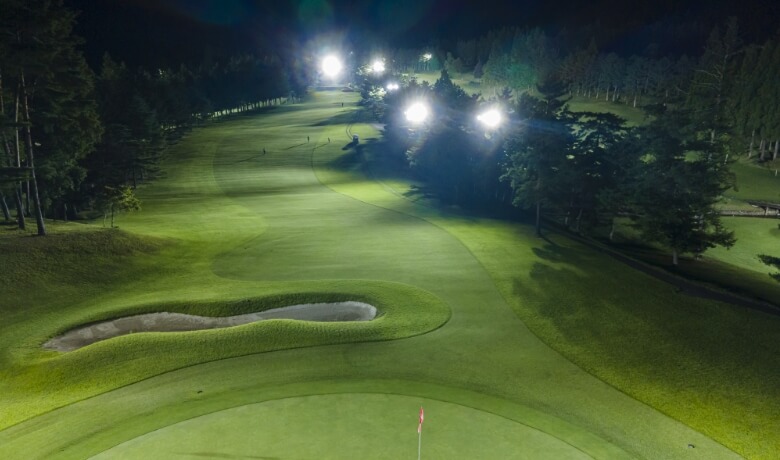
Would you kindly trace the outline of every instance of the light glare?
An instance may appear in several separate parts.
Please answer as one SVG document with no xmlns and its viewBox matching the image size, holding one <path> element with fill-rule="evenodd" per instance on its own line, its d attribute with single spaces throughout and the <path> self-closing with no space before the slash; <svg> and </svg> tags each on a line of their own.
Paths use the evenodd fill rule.
<svg viewBox="0 0 780 460">
<path fill-rule="evenodd" d="M 379 74 L 383 73 L 386 69 L 385 64 L 382 60 L 377 60 L 375 61 L 374 61 L 371 68 L 373 72 Z"/>
<path fill-rule="evenodd" d="M 342 64 L 338 57 L 333 55 L 329 55 L 323 59 L 322 64 L 322 70 L 325 75 L 332 78 L 338 76 L 341 72 L 342 68 Z"/>
<path fill-rule="evenodd" d="M 487 127 L 492 129 L 498 127 L 502 121 L 502 117 L 500 112 L 496 109 L 490 109 L 477 116 L 477 120 Z"/>
<path fill-rule="evenodd" d="M 396 83 L 389 83 L 385 86 L 388 91 L 392 91 L 397 90 L 399 89 L 399 85 Z"/>
<path fill-rule="evenodd" d="M 404 113 L 407 120 L 413 123 L 420 123 L 426 120 L 429 114 L 427 106 L 420 102 L 416 102 L 411 105 Z"/>
</svg>

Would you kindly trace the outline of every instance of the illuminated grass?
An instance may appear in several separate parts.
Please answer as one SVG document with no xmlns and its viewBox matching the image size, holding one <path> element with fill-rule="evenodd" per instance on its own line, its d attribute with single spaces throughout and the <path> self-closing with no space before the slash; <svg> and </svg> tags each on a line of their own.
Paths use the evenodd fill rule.
<svg viewBox="0 0 780 460">
<path fill-rule="evenodd" d="M 319 94 L 311 102 L 220 123 L 196 131 L 178 145 L 165 167 L 166 178 L 140 191 L 144 211 L 120 218 L 122 232 L 84 232 L 87 241 L 63 250 L 65 263 L 39 270 L 37 263 L 7 270 L 19 285 L 0 299 L 0 310 L 12 319 L 0 325 L 4 355 L 0 367 L 0 401 L 6 429 L 0 432 L 0 458 L 84 458 L 129 440 L 188 419 L 255 403 L 309 395 L 371 393 L 408 395 L 415 405 L 404 409 L 395 398 L 383 398 L 371 412 L 411 413 L 409 431 L 415 436 L 417 397 L 449 402 L 505 417 L 557 438 L 595 458 L 674 458 L 693 453 L 701 458 L 736 458 L 725 447 L 582 371 L 529 333 L 519 315 L 544 339 L 582 365 L 606 369 L 605 380 L 621 375 L 642 390 L 645 366 L 660 370 L 704 358 L 684 347 L 698 343 L 669 337 L 697 323 L 688 315 L 655 315 L 656 302 L 673 301 L 674 294 L 617 264 L 562 239 L 552 250 L 521 226 L 446 215 L 404 199 L 385 183 L 366 180 L 351 170 L 333 167 L 335 160 L 363 155 L 347 146 L 349 114 L 356 96 L 333 93 Z M 342 325 L 315 326 L 278 322 L 183 334 L 141 334 L 107 341 L 61 357 L 38 348 L 47 337 L 84 321 L 134 311 L 166 308 L 217 313 L 283 302 L 293 298 L 354 296 L 389 309 L 384 324 L 390 325 L 394 307 L 405 309 L 400 319 L 411 322 L 361 337 L 365 324 L 342 330 Z M 746 364 L 742 370 L 753 393 L 744 402 L 761 424 L 772 406 L 752 407 L 765 388 L 754 381 L 765 376 L 770 384 L 777 340 L 752 355 L 756 366 L 769 364 L 763 374 Z M 680 371 L 652 387 L 662 401 L 677 402 L 697 413 L 709 403 L 668 394 L 679 387 Z M 769 437 L 742 450 L 754 458 L 769 458 L 775 438 Z M 233 451 L 227 441 L 215 434 L 206 439 L 214 457 Z M 321 458 L 338 457 L 345 445 L 336 437 L 322 447 Z M 366 401 L 346 398 L 338 405 L 345 415 L 361 412 Z M 286 433 L 291 442 L 306 443 L 303 423 L 291 423 Z M 729 430 L 734 426 L 718 418 L 727 407 L 713 402 L 712 424 Z M 367 145 L 376 132 L 367 124 L 350 127 Z M 500 432 L 506 424 L 484 416 L 484 433 Z M 38 251 L 41 261 L 57 261 L 55 246 Z M 432 328 L 448 320 L 434 331 L 400 340 L 382 340 Z M 262 420 L 245 428 L 248 437 L 275 420 Z M 713 325 L 743 324 L 714 314 Z M 760 344 L 772 322 L 756 325 Z M 665 368 L 663 361 L 674 351 L 682 357 Z M 512 443 L 495 457 L 508 458 L 513 452 Z M 770 419 L 755 437 L 774 430 Z M 305 409 L 287 407 L 299 421 Z M 754 435 L 737 433 L 737 439 L 751 443 Z M 708 377 L 716 375 L 701 366 L 693 368 Z M 534 436 L 511 441 L 535 443 Z M 458 435 L 441 431 L 444 440 Z M 664 334 L 667 320 L 674 326 Z M 726 344 L 736 346 L 727 333 Z"/>
<path fill-rule="evenodd" d="M 780 438 L 775 434 L 780 428 L 780 401 L 776 390 L 780 383 L 780 318 L 741 308 L 696 299 L 678 294 L 674 287 L 634 271 L 604 255 L 592 251 L 564 238 L 551 235 L 547 241 L 536 239 L 531 228 L 483 219 L 442 217 L 433 209 L 420 206 L 401 205 L 385 198 L 370 182 L 343 185 L 334 180 L 336 189 L 368 201 L 419 215 L 452 233 L 470 249 L 493 277 L 504 296 L 532 331 L 554 348 L 584 368 L 625 392 L 706 433 L 749 458 L 771 458 L 780 447 Z M 747 281 L 753 273 L 738 271 L 749 287 L 755 287 L 756 280 Z M 399 197 L 406 191 L 401 182 L 391 186 Z M 780 294 L 768 281 L 766 295 Z M 325 171 L 323 177 L 339 177 L 337 172 Z M 777 238 L 774 230 L 767 238 Z"/>
<path fill-rule="evenodd" d="M 766 201 L 776 203 L 780 202 L 780 175 L 776 176 L 774 170 L 779 166 L 767 167 L 753 163 L 748 163 L 747 160 L 735 162 L 732 166 L 732 170 L 736 176 L 737 190 L 730 190 L 725 193 L 726 196 L 733 199 L 745 201 L 749 200 Z"/>
</svg>

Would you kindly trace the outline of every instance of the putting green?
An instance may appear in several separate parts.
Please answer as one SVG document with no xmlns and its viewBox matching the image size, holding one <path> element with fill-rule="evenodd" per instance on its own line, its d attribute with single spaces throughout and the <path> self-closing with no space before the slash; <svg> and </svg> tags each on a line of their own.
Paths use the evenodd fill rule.
<svg viewBox="0 0 780 460">
<path fill-rule="evenodd" d="M 409 396 L 381 394 L 336 394 L 330 395 L 297 397 L 235 407 L 181 422 L 133 439 L 97 455 L 94 459 L 170 458 L 301 458 L 334 459 L 357 458 L 386 459 L 415 458 L 418 441 L 416 429 L 417 409 L 422 405 L 426 412 L 422 442 L 422 459 L 472 458 L 517 459 L 579 459 L 591 457 L 576 448 L 546 433 L 494 414 L 451 403 Z"/>
</svg>

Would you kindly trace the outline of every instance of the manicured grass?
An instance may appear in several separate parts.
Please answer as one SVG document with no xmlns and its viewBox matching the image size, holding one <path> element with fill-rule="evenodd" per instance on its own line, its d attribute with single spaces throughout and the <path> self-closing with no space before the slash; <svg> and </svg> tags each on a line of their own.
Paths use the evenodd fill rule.
<svg viewBox="0 0 780 460">
<path fill-rule="evenodd" d="M 540 431 L 493 414 L 450 403 L 416 397 L 385 394 L 335 394 L 331 395 L 296 397 L 237 407 L 187 420 L 129 441 L 99 455 L 95 459 L 111 459 L 157 457 L 197 458 L 205 456 L 236 457 L 341 459 L 348 458 L 393 459 L 416 457 L 418 445 L 414 408 L 423 405 L 430 415 L 424 423 L 424 435 L 420 446 L 425 458 L 491 458 L 514 459 L 536 458 L 583 459 L 590 457 L 569 444 Z M 300 432 L 303 440 L 290 438 L 290 432 Z M 216 439 L 225 448 L 214 449 Z M 356 404 L 360 406 L 359 412 L 349 410 Z M 275 420 L 272 424 L 262 423 L 266 420 Z"/>
<path fill-rule="evenodd" d="M 772 270 L 756 257 L 760 254 L 780 254 L 780 219 L 743 218 L 739 217 L 727 217 L 723 219 L 725 227 L 735 232 L 737 243 L 731 249 L 715 248 L 708 251 L 706 256 L 721 260 L 742 268 L 763 273 L 768 273 Z"/>
<path fill-rule="evenodd" d="M 583 96 L 573 96 L 567 103 L 570 110 L 574 112 L 583 112 L 612 113 L 625 119 L 628 126 L 636 126 L 641 125 L 647 122 L 647 117 L 640 107 L 635 108 L 629 105 L 623 103 L 609 102 L 602 99 L 587 98 Z"/>
<path fill-rule="evenodd" d="M 728 190 L 725 195 L 729 198 L 745 201 L 749 200 L 762 201 L 767 201 L 775 203 L 780 202 L 780 175 L 776 176 L 774 171 L 777 166 L 773 167 L 766 167 L 744 159 L 732 164 L 732 170 L 736 176 L 736 190 Z"/>
<path fill-rule="evenodd" d="M 780 427 L 775 415 L 780 409 L 776 389 L 780 382 L 780 361 L 777 354 L 780 335 L 780 318 L 680 295 L 672 287 L 641 274 L 566 239 L 551 235 L 547 241 L 535 239 L 530 228 L 487 220 L 441 218 L 434 210 L 416 206 L 414 211 L 447 230 L 463 241 L 492 275 L 504 296 L 531 329 L 553 347 L 586 369 L 629 394 L 707 433 L 751 458 L 770 458 L 780 445 L 776 432 Z M 381 204 L 381 195 L 371 183 L 364 183 L 362 190 L 354 181 L 348 188 L 338 184 L 337 190 Z M 397 184 L 396 195 L 403 195 L 406 190 Z"/>
<path fill-rule="evenodd" d="M 525 226 L 449 214 L 405 199 L 397 190 L 405 181 L 380 182 L 362 177 L 353 161 L 372 152 L 348 147 L 347 124 L 355 94 L 317 93 L 312 101 L 226 121 L 195 131 L 176 147 L 164 169 L 166 178 L 140 191 L 144 211 L 120 218 L 121 232 L 67 227 L 85 241 L 61 250 L 67 263 L 45 267 L 15 263 L 6 271 L 18 285 L 0 300 L 0 311 L 13 319 L 0 325 L 4 354 L 0 362 L 1 458 L 85 458 L 160 429 L 134 443 L 144 449 L 176 442 L 178 424 L 190 419 L 198 431 L 219 425 L 254 436 L 259 432 L 278 433 L 276 417 L 252 418 L 285 409 L 285 442 L 264 453 L 258 444 L 241 445 L 216 431 L 203 438 L 214 455 L 304 455 L 308 438 L 316 439 L 317 458 L 338 458 L 354 448 L 407 453 L 407 435 L 414 441 L 418 406 L 424 402 L 432 439 L 425 458 L 468 458 L 466 428 L 490 438 L 491 458 L 510 458 L 519 451 L 554 458 L 572 451 L 554 438 L 594 458 L 738 458 L 720 442 L 751 458 L 770 458 L 777 449 L 777 320 L 720 305 L 679 299 L 671 289 L 565 239 L 537 240 Z M 49 336 L 84 321 L 161 308 L 218 313 L 275 306 L 293 299 L 330 299 L 356 298 L 376 304 L 388 314 L 374 325 L 314 325 L 284 321 L 180 334 L 140 334 L 105 341 L 63 356 L 38 347 Z M 304 399 L 315 404 L 312 414 L 325 414 L 337 401 L 340 413 L 319 436 L 310 433 L 323 417 L 308 417 Z M 342 437 L 361 421 L 378 434 L 366 445 Z M 539 340 L 525 324 L 548 343 L 619 390 L 583 371 Z M 378 134 L 367 124 L 350 128 L 367 144 Z M 61 244 L 40 249 L 40 261 L 55 261 Z M 10 234 L 7 247 L 44 242 Z M 625 391 L 675 417 L 684 424 L 626 395 Z M 479 428 L 464 426 L 464 419 L 479 419 Z M 324 400 L 303 396 L 341 394 Z M 95 249 L 79 258 L 81 246 Z M 446 417 L 453 425 L 435 427 Z M 244 415 L 256 423 L 238 424 Z M 353 422 L 344 418 L 367 411 Z"/>
</svg>

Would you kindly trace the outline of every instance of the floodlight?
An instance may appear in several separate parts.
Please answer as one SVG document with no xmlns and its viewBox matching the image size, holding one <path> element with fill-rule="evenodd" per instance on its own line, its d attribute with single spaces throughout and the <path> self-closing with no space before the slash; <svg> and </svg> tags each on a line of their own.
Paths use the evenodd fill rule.
<svg viewBox="0 0 780 460">
<path fill-rule="evenodd" d="M 497 127 L 501 124 L 502 120 L 502 115 L 498 109 L 493 108 L 487 110 L 483 112 L 477 116 L 477 120 L 479 121 L 488 128 L 493 129 Z"/>
<path fill-rule="evenodd" d="M 431 60 L 433 56 L 432 53 L 424 53 L 422 56 L 423 60 L 425 61 L 429 61 Z"/>
<path fill-rule="evenodd" d="M 416 102 L 409 106 L 407 110 L 404 113 L 407 120 L 413 123 L 420 123 L 424 122 L 427 118 L 429 114 L 428 107 L 424 104 L 420 102 Z"/>
<path fill-rule="evenodd" d="M 380 74 L 384 72 L 385 72 L 386 68 L 384 61 L 380 60 L 375 60 L 372 64 L 371 69 L 373 73 Z"/>
<path fill-rule="evenodd" d="M 333 55 L 329 55 L 323 59 L 322 64 L 322 70 L 325 75 L 332 78 L 338 76 L 341 72 L 343 66 L 339 58 Z"/>
<path fill-rule="evenodd" d="M 396 83 L 389 83 L 386 85 L 386 89 L 389 91 L 394 91 L 399 89 L 399 85 Z"/>
</svg>

